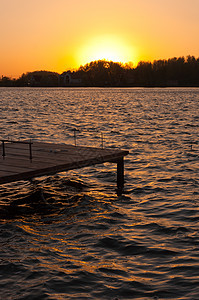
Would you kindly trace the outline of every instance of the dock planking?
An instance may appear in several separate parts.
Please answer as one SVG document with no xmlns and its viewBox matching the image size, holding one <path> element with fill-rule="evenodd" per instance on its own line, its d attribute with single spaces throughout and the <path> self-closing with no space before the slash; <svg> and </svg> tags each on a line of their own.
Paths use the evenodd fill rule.
<svg viewBox="0 0 199 300">
<path fill-rule="evenodd" d="M 129 152 L 124 150 L 101 148 L 79 146 L 75 146 L 66 144 L 59 144 L 39 142 L 17 141 L 11 142 L 13 141 L 3 140 L 0 149 L 0 184 L 3 184 L 21 180 L 29 180 L 35 177 L 54 174 L 60 172 L 101 164 L 106 162 L 117 163 L 117 191 L 118 195 L 122 193 L 124 185 L 124 164 L 123 159 Z"/>
</svg>

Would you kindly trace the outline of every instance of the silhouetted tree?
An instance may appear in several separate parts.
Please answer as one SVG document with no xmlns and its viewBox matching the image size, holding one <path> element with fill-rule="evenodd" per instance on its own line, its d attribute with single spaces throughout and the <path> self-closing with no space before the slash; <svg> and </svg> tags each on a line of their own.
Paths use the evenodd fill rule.
<svg viewBox="0 0 199 300">
<path fill-rule="evenodd" d="M 13 86 L 13 80 L 10 78 L 6 76 L 2 76 L 2 77 L 0 81 L 0 86 L 9 87 Z"/>
<path fill-rule="evenodd" d="M 178 57 L 170 58 L 167 60 L 157 60 L 150 62 L 140 61 L 136 67 L 134 68 L 132 64 L 125 64 L 103 60 L 93 61 L 80 67 L 72 72 L 68 71 L 60 75 L 58 73 L 45 71 L 37 71 L 24 74 L 16 80 L 5 77 L 0 78 L 0 86 L 62 86 L 61 76 L 65 73 L 70 73 L 75 78 L 82 79 L 77 82 L 76 87 L 79 83 L 82 86 L 148 86 L 146 87 L 155 86 L 199 86 L 199 59 L 189 55 L 186 57 Z M 68 86 L 70 86 L 70 82 L 68 82 Z"/>
<path fill-rule="evenodd" d="M 89 63 L 84 66 L 80 66 L 80 67 L 77 72 L 79 72 L 79 73 L 82 78 L 85 85 L 98 86 L 111 86 L 122 85 L 124 78 L 124 74 L 125 70 L 122 64 L 104 60 L 97 60 L 99 61 L 94 61 Z"/>
<path fill-rule="evenodd" d="M 59 74 L 54 72 L 44 71 L 36 71 L 32 72 L 29 72 L 25 74 L 21 74 L 23 75 L 18 79 L 16 81 L 16 85 L 19 86 L 23 86 L 40 87 L 44 87 L 53 86 L 57 87 L 58 86 Z"/>
</svg>

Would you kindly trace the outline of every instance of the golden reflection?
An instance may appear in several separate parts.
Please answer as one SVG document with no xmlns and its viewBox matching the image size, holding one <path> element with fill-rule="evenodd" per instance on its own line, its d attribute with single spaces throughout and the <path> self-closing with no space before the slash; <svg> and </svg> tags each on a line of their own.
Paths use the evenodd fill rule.
<svg viewBox="0 0 199 300">
<path fill-rule="evenodd" d="M 62 267 L 59 265 L 54 263 L 47 260 L 43 260 L 39 265 L 44 268 L 48 268 L 50 270 L 54 270 L 68 274 L 70 274 L 76 269 L 71 269 L 70 265 L 73 265 L 79 267 L 83 270 L 90 273 L 95 273 L 96 271 L 100 271 L 100 269 L 106 273 L 106 269 L 109 276 L 115 277 L 117 273 L 117 277 L 124 277 L 124 273 L 128 274 L 128 269 L 121 265 L 123 264 L 119 265 L 114 261 L 109 260 L 108 264 L 106 259 L 102 260 L 102 258 L 99 262 L 99 257 L 94 254 L 92 256 L 97 259 L 96 263 L 92 262 L 84 261 L 80 259 L 74 259 L 69 255 L 65 254 L 59 259 L 56 258 L 57 261 L 61 261 L 63 262 L 62 266 Z M 64 267 L 64 262 L 65 260 L 65 263 L 69 263 L 68 267 Z M 113 274 L 111 276 L 111 272 L 112 270 Z M 119 272 L 123 272 L 120 275 Z M 108 271 L 109 269 L 110 271 L 109 273 Z M 64 261 L 63 260 L 64 256 Z M 131 279 L 132 281 L 132 276 Z"/>
<path fill-rule="evenodd" d="M 41 236 L 42 235 L 41 232 L 38 232 L 34 229 L 27 225 L 23 224 L 24 225 L 20 225 L 19 228 L 20 228 L 26 232 L 31 234 Z M 43 236 L 45 236 L 44 234 Z"/>
</svg>

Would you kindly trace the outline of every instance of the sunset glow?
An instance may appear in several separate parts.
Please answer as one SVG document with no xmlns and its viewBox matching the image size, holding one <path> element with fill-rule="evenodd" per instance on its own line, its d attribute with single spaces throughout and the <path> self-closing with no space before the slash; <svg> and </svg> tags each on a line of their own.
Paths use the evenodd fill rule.
<svg viewBox="0 0 199 300">
<path fill-rule="evenodd" d="M 135 65 L 137 62 L 137 55 L 136 51 L 133 47 L 128 45 L 123 39 L 116 36 L 110 36 L 106 35 L 108 36 L 102 36 L 95 38 L 94 38 L 81 48 L 81 46 L 78 55 L 78 60 L 79 64 L 83 65 L 92 61 L 98 60 L 102 60 L 104 59 L 109 61 L 127 63 L 132 61 Z"/>
<path fill-rule="evenodd" d="M 74 69 L 93 60 L 104 59 L 123 63 L 132 62 L 135 66 L 139 60 L 150 61 L 190 55 L 199 56 L 199 20 L 198 16 L 199 6 L 199 0 L 185 0 L 169 0 L 165 1 L 153 0 L 136 1 L 132 0 L 103 0 L 99 1 L 87 0 L 83 1 L 49 0 L 19 0 L 1 0 L 0 19 L 0 34 L 1 38 L 0 57 L 0 76 L 18 77 L 23 73 L 39 70 L 47 70 L 61 73 L 66 70 Z"/>
</svg>

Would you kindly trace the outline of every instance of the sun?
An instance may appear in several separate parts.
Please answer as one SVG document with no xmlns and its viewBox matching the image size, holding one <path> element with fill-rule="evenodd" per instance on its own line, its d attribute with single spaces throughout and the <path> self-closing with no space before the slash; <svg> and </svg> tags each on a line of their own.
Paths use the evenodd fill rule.
<svg viewBox="0 0 199 300">
<path fill-rule="evenodd" d="M 137 57 L 135 49 L 131 46 L 130 46 L 121 38 L 114 36 L 104 35 L 106 36 L 101 36 L 90 40 L 84 45 L 81 47 L 78 53 L 78 58 L 77 58 L 79 65 L 83 65 L 92 61 L 101 60 L 105 60 L 109 61 L 125 63 L 130 62 L 136 63 L 137 61 Z"/>
</svg>

